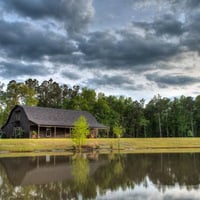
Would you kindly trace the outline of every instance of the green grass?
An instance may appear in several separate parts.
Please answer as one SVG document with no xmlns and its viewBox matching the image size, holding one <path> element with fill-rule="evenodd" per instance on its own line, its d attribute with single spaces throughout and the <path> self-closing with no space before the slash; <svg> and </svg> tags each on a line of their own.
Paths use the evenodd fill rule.
<svg viewBox="0 0 200 200">
<path fill-rule="evenodd" d="M 121 138 L 120 141 L 120 149 L 123 150 L 128 150 L 132 151 L 136 150 L 140 150 L 163 149 L 167 150 L 174 149 L 185 149 L 192 148 L 194 149 L 199 148 L 200 151 L 200 138 Z M 88 144 L 93 145 L 91 144 L 95 145 L 96 144 L 100 146 L 100 149 L 108 149 L 112 147 L 114 149 L 118 149 L 118 139 L 93 139 L 89 140 Z"/>
<path fill-rule="evenodd" d="M 67 150 L 71 149 L 72 145 L 73 145 L 71 140 L 69 139 L 1 139 L 0 142 L 0 151 L 19 152 L 24 152 L 43 151 L 62 150 Z"/>
<path fill-rule="evenodd" d="M 143 153 L 160 152 L 200 152 L 200 138 L 120 138 L 120 151 L 128 153 L 130 152 L 135 153 L 145 152 Z M 55 139 L 0 139 L 0 156 L 4 155 L 7 153 L 24 153 L 29 152 L 33 153 L 38 152 L 38 154 L 42 152 L 54 152 L 52 153 L 68 152 L 73 149 L 73 144 L 71 139 Z M 119 151 L 118 146 L 118 139 L 106 138 L 100 139 L 88 139 L 87 144 L 90 147 L 94 149 L 97 148 L 100 153 L 103 153 L 113 151 Z"/>
</svg>

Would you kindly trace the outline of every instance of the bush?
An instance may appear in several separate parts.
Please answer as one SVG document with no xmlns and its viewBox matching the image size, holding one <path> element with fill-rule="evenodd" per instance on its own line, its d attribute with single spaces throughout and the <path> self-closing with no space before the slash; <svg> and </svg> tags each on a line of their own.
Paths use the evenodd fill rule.
<svg viewBox="0 0 200 200">
<path fill-rule="evenodd" d="M 33 131 L 31 132 L 32 138 L 37 138 L 37 132 L 36 131 Z"/>
</svg>

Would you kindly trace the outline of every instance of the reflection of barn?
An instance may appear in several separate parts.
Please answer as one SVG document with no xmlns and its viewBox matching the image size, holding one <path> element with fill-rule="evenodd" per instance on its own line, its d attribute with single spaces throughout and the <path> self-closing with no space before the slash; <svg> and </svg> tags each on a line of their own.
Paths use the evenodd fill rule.
<svg viewBox="0 0 200 200">
<path fill-rule="evenodd" d="M 64 181 L 64 180 L 69 181 L 73 179 L 72 172 L 71 157 L 67 156 L 39 156 L 37 157 L 29 157 L 7 158 L 2 158 L 1 157 L 0 162 L 5 170 L 5 171 L 10 182 L 13 186 L 21 186 L 37 184 L 47 184 L 51 182 Z M 90 175 L 93 175 L 97 169 L 101 166 L 105 164 L 105 160 L 96 160 L 92 162 L 88 162 L 89 164 L 90 171 Z"/>
<path fill-rule="evenodd" d="M 37 133 L 37 137 L 70 137 L 71 131 L 74 123 L 80 116 L 84 116 L 87 120 L 90 130 L 90 135 L 94 137 L 98 137 L 98 131 L 102 129 L 107 130 L 107 127 L 97 122 L 97 121 L 93 115 L 86 111 L 67 110 L 61 109 L 50 108 L 40 107 L 16 106 L 15 106 L 11 112 L 8 119 L 6 123 L 2 128 L 3 132 L 5 133 L 7 137 L 15 137 L 20 132 L 24 132 L 23 137 L 28 138 L 32 138 L 33 132 Z"/>
</svg>

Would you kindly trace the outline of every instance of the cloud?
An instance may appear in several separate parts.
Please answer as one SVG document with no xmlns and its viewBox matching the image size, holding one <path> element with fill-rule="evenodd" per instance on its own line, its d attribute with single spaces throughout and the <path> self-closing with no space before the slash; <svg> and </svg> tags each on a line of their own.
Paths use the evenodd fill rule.
<svg viewBox="0 0 200 200">
<path fill-rule="evenodd" d="M 156 20 L 152 23 L 152 26 L 156 32 L 157 35 L 162 35 L 166 34 L 174 36 L 178 36 L 182 34 L 184 32 L 182 23 L 177 19 L 175 15 L 167 14 L 163 15 L 158 19 Z"/>
<path fill-rule="evenodd" d="M 50 74 L 50 72 L 48 68 L 38 64 L 25 64 L 18 62 L 0 62 L 0 77 L 6 78 L 8 79 L 15 78 L 23 76 L 30 76 L 28 77 L 37 76 L 45 76 L 47 73 Z"/>
<path fill-rule="evenodd" d="M 94 64 L 98 67 L 102 66 L 103 67 L 107 66 L 108 69 L 128 68 L 139 71 L 138 65 L 144 65 L 148 64 L 149 65 L 152 63 L 163 60 L 167 60 L 175 55 L 180 52 L 179 45 L 171 43 L 158 38 L 155 36 L 151 36 L 143 37 L 134 33 L 130 32 L 127 30 L 122 30 L 118 33 L 104 32 L 95 32 L 90 34 L 89 39 L 79 44 L 80 51 L 84 54 L 86 63 L 88 65 L 87 61 Z"/>
<path fill-rule="evenodd" d="M 42 76 L 46 77 L 42 70 L 46 70 L 50 75 L 58 77 L 62 80 L 66 77 L 68 81 L 76 81 L 76 84 L 87 83 L 88 87 L 92 86 L 106 88 L 118 88 L 123 94 L 132 90 L 136 93 L 146 91 L 154 87 L 155 83 L 162 89 L 166 91 L 168 87 L 180 87 L 188 85 L 192 87 L 194 84 L 199 82 L 199 78 L 193 77 L 192 73 L 195 73 L 197 68 L 200 50 L 200 22 L 199 0 L 170 0 L 166 1 L 150 0 L 129 0 L 125 3 L 120 0 L 101 0 L 36 0 L 32 1 L 24 0 L 17 1 L 9 0 L 4 0 L 0 2 L 0 56 L 0 76 L 8 79 L 12 76 L 29 75 Z M 163 70 L 172 70 L 165 76 Z M 103 71 L 103 74 L 94 74 L 95 71 Z M 45 63 L 41 66 L 34 63 Z M 147 82 L 141 83 L 142 80 L 147 80 Z M 155 69 L 159 72 L 155 74 Z"/>
<path fill-rule="evenodd" d="M 108 86 L 109 87 L 118 89 L 119 87 L 119 86 L 124 89 L 129 90 L 139 90 L 143 88 L 143 86 L 141 85 L 136 85 L 135 83 L 129 76 L 115 75 L 107 76 L 109 75 L 100 75 L 96 78 L 97 77 L 89 79 L 88 80 L 89 85 L 97 86 L 100 87 L 104 87 Z"/>
<path fill-rule="evenodd" d="M 5 10 L 11 12 L 11 11 L 18 14 L 19 16 L 28 17 L 35 20 L 50 18 L 54 19 L 60 22 L 61 20 L 65 25 L 65 27 L 69 34 L 72 35 L 80 33 L 82 33 L 86 30 L 88 25 L 91 21 L 93 17 L 94 13 L 94 9 L 92 5 L 92 0 L 36 0 L 32 1 L 22 0 L 18 1 L 8 0 L 4 0 L 3 3 Z"/>
<path fill-rule="evenodd" d="M 46 31 L 38 29 L 36 29 L 31 25 L 25 22 L 8 22 L 1 20 L 0 23 L 0 30 L 5 30 L 0 32 L 0 44 L 4 51 L 4 54 L 10 57 L 25 59 L 36 60 L 40 59 L 44 56 L 60 55 L 60 54 L 64 55 L 68 55 L 77 50 L 74 44 L 68 40 L 63 36 L 50 31 Z"/>
<path fill-rule="evenodd" d="M 183 86 L 195 84 L 200 82 L 200 77 L 198 78 L 184 75 L 174 74 L 159 75 L 158 73 L 153 73 L 151 74 L 147 74 L 146 76 L 147 80 L 155 82 L 159 87 L 164 88 L 170 86 Z"/>
<path fill-rule="evenodd" d="M 46 30 L 41 28 L 37 29 L 27 21 L 28 22 L 8 22 L 1 20 L 0 23 L 0 29 L 5 30 L 0 33 L 0 43 L 4 47 L 4 52 L 9 57 L 24 59 L 36 60 L 43 59 L 45 55 L 53 63 L 57 62 L 77 65 L 77 67 L 113 69 L 123 68 L 125 70 L 130 69 L 136 72 L 142 72 L 152 69 L 152 64 L 156 64 L 161 61 L 168 61 L 182 51 L 182 45 L 177 41 L 176 43 L 157 36 L 166 34 L 178 36 L 183 33 L 182 23 L 173 16 L 168 14 L 159 17 L 158 19 L 151 23 L 143 22 L 143 26 L 145 35 L 136 34 L 133 30 L 134 26 L 139 26 L 139 23 L 134 23 L 130 26 L 111 31 L 105 31 L 91 32 L 78 38 L 74 38 L 74 42 L 66 36 L 57 33 L 52 30 Z M 92 16 L 87 13 L 93 13 L 92 1 L 90 0 L 85 1 L 81 0 L 75 1 L 70 0 L 58 1 L 48 0 L 50 1 L 44 0 L 31 1 L 21 0 L 19 4 L 13 1 L 9 0 L 4 2 L 4 5 L 7 9 L 12 8 L 13 12 L 17 12 L 21 16 L 31 17 L 33 20 L 49 18 L 60 19 L 68 18 L 67 21 L 69 27 L 71 23 L 75 26 L 82 27 L 78 24 L 88 24 Z M 85 11 L 85 16 L 89 16 L 87 23 L 81 22 L 82 16 Z M 156 34 L 145 31 L 145 27 L 150 27 Z M 185 45 L 191 43 L 194 41 L 185 41 Z M 77 23 L 73 21 L 75 17 L 78 17 Z M 58 7 L 59 12 L 55 11 Z M 79 32 L 78 30 L 74 32 Z"/>
<path fill-rule="evenodd" d="M 198 0 L 187 0 L 186 3 L 186 7 L 193 9 L 196 9 L 194 8 L 198 9 L 200 5 L 200 1 Z"/>
<path fill-rule="evenodd" d="M 73 72 L 70 72 L 68 69 L 67 71 L 63 71 L 61 74 L 64 78 L 68 78 L 72 80 L 76 80 L 81 78 L 82 77 L 78 74 Z"/>
<path fill-rule="evenodd" d="M 195 11 L 189 15 L 187 24 L 186 25 L 186 36 L 182 41 L 183 45 L 185 45 L 189 50 L 194 51 L 198 51 L 196 52 L 200 53 L 200 45 L 199 47 L 200 37 L 199 33 L 200 31 L 200 26 L 199 22 L 200 18 L 200 11 Z"/>
<path fill-rule="evenodd" d="M 145 21 L 147 22 L 141 21 L 143 22 L 137 21 L 132 21 L 132 27 L 136 30 L 133 30 L 137 33 L 140 33 L 140 35 L 150 36 L 153 37 L 153 36 L 163 40 L 164 42 L 164 38 L 161 37 L 164 36 L 166 37 L 172 42 L 173 37 L 181 37 L 184 33 L 186 31 L 183 23 L 173 14 L 163 14 L 165 15 L 161 15 L 155 18 L 155 20 L 151 22 Z"/>
<path fill-rule="evenodd" d="M 34 60 L 36 61 L 44 59 L 45 55 L 53 63 L 57 62 L 77 65 L 77 67 L 116 69 L 123 68 L 124 70 L 131 69 L 132 71 L 141 72 L 148 70 L 152 68 L 152 64 L 161 61 L 167 61 L 181 51 L 178 43 L 178 45 L 165 40 L 154 35 L 150 35 L 142 36 L 132 32 L 131 27 L 129 27 L 116 31 L 93 32 L 87 35 L 86 39 L 80 38 L 76 41 L 71 40 L 65 36 L 54 32 L 50 30 L 36 29 L 30 24 L 26 22 L 8 22 L 1 20 L 0 23 L 0 29 L 5 30 L 0 33 L 0 43 L 3 49 L 5 56 L 27 60 Z"/>
</svg>

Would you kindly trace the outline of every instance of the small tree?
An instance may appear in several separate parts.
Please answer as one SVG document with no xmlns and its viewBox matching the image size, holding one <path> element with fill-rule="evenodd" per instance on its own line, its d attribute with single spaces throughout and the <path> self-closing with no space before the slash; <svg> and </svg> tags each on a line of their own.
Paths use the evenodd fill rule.
<svg viewBox="0 0 200 200">
<path fill-rule="evenodd" d="M 115 126 L 114 128 L 113 126 L 113 130 L 114 134 L 118 137 L 116 138 L 120 138 L 121 137 L 123 132 L 123 128 L 120 126 Z"/>
<path fill-rule="evenodd" d="M 113 126 L 113 131 L 116 136 L 117 136 L 118 140 L 118 150 L 120 147 L 120 137 L 122 136 L 123 132 L 123 127 L 121 126 L 115 126 L 114 128 Z"/>
<path fill-rule="evenodd" d="M 89 128 L 86 118 L 84 116 L 80 116 L 76 122 L 75 120 L 74 126 L 72 130 L 72 140 L 76 146 L 80 149 L 81 147 L 84 143 L 89 133 Z"/>
</svg>

